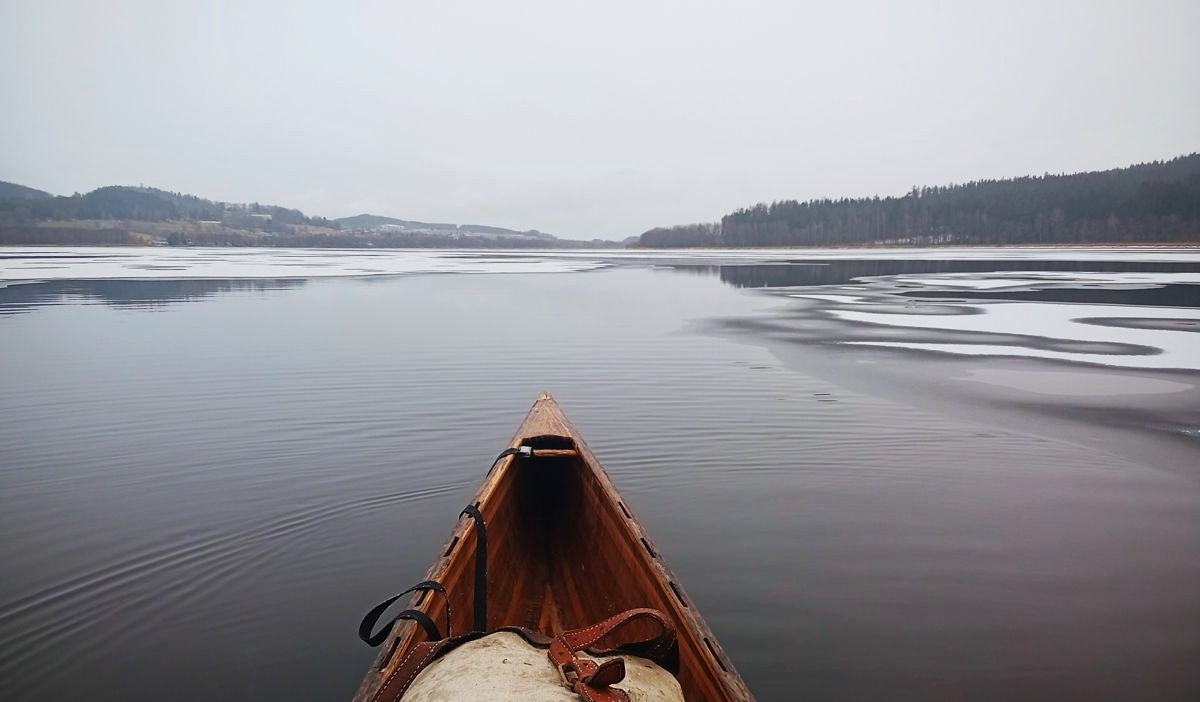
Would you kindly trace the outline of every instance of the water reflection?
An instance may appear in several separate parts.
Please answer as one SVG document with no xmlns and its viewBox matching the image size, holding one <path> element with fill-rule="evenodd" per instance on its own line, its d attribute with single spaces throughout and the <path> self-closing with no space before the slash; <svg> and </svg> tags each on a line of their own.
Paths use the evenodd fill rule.
<svg viewBox="0 0 1200 702">
<path fill-rule="evenodd" d="M 761 699 L 1196 698 L 1200 566 L 1195 445 L 1199 424 L 1194 377 L 961 357 L 953 364 L 890 351 L 886 363 L 857 363 L 873 351 L 838 343 L 847 337 L 910 340 L 920 329 L 839 319 L 835 310 L 870 312 L 887 321 L 918 317 L 948 327 L 937 334 L 1036 349 L 1037 338 L 966 327 L 988 319 L 983 305 L 912 299 L 906 293 L 935 289 L 968 292 L 1095 285 L 1096 274 L 1010 273 L 912 268 L 833 261 L 805 270 L 874 270 L 867 279 L 773 290 L 780 303 L 720 283 L 720 268 L 680 275 L 630 267 L 579 275 L 361 277 L 355 280 L 74 281 L 10 286 L 0 291 L 4 306 L 77 305 L 70 313 L 0 317 L 7 355 L 0 367 L 2 521 L 0 597 L 0 697 L 17 702 L 95 694 L 130 700 L 260 698 L 264 679 L 279 698 L 347 699 L 372 656 L 353 634 L 365 606 L 419 578 L 459 510 L 536 392 L 558 393 Z M 736 338 L 678 333 L 687 322 L 719 315 L 743 325 Z M 108 306 L 137 309 L 301 286 L 296 290 L 124 316 L 114 326 Z M 1109 306 L 1076 325 L 1130 329 L 1141 309 Z M 1037 424 L 1029 433 L 1007 431 L 990 410 L 1004 401 L 1013 406 L 1013 425 Z M 1136 343 L 1062 347 L 1069 351 L 1142 353 Z M 763 352 L 754 324 L 779 331 Z M 544 322 L 513 326 L 513 309 Z M 893 377 L 900 403 L 878 398 L 885 390 Z M 926 411 L 908 401 L 931 397 Z"/>
<path fill-rule="evenodd" d="M 702 269 L 735 287 L 762 287 L 790 302 L 770 320 L 723 320 L 724 328 L 790 343 L 835 348 L 841 353 L 885 349 L 971 356 L 1007 356 L 1144 369 L 1200 370 L 1200 266 L 1197 262 L 977 260 L 837 260 L 761 266 L 727 265 Z"/>
<path fill-rule="evenodd" d="M 231 292 L 258 292 L 298 288 L 306 284 L 306 279 L 252 279 L 132 280 L 111 279 L 107 280 L 70 280 L 11 284 L 0 288 L 0 315 L 24 313 L 41 307 L 68 304 L 103 304 L 132 309 L 159 309 L 172 303 L 196 301 Z"/>
<path fill-rule="evenodd" d="M 976 291 L 927 289 L 899 293 L 909 297 L 933 298 L 977 299 L 1054 302 L 1083 304 L 1094 303 L 1135 306 L 1200 308 L 1200 285 L 1192 284 L 1160 283 L 1148 287 L 1128 288 L 1115 284 L 1109 287 L 1091 285 L 1087 287 Z"/>
<path fill-rule="evenodd" d="M 713 277 L 736 288 L 763 288 L 790 301 L 790 306 L 772 319 L 724 319 L 727 328 L 787 337 L 791 343 L 833 345 L 843 351 L 864 347 L 983 356 L 1016 356 L 1153 369 L 1200 369 L 1200 304 L 1200 260 L 1124 260 L 1080 254 L 1080 260 L 1040 260 L 1026 256 L 1005 258 L 1002 251 L 993 251 L 994 257 L 936 259 L 896 258 L 865 251 L 861 259 L 777 254 L 754 262 L 734 263 L 697 252 L 689 264 L 684 254 L 666 263 L 650 259 L 583 254 L 564 262 L 551 253 L 494 257 L 468 252 L 381 252 L 379 265 L 392 271 L 473 273 L 585 271 L 612 265 L 623 268 L 652 267 L 690 276 Z M 14 282 L 0 289 L 0 315 L 27 312 L 42 306 L 97 303 L 131 309 L 159 309 L 171 303 L 209 299 L 222 293 L 292 289 L 305 285 L 306 277 L 281 278 L 105 279 Z M 211 264 L 237 268 L 249 254 L 255 266 L 240 273 L 319 265 L 321 275 L 352 271 L 357 281 L 385 281 L 393 275 L 363 275 L 360 259 L 338 259 L 338 252 L 230 254 L 210 251 L 197 254 L 206 260 L 182 261 L 183 273 L 210 274 Z M 119 276 L 148 267 L 147 259 L 165 253 L 123 253 Z M 1046 251 L 1047 258 L 1070 256 L 1073 251 Z M 91 254 L 86 266 L 104 265 L 99 255 Z M 60 263 L 39 254 L 38 265 Z"/>
<path fill-rule="evenodd" d="M 1172 262 L 1093 260 L 1085 261 L 1001 260 L 923 260 L 848 259 L 813 261 L 797 260 L 789 263 L 706 266 L 676 265 L 677 270 L 718 276 L 724 282 L 739 288 L 788 287 L 843 285 L 864 277 L 958 273 L 1048 272 L 1155 273 L 1200 273 L 1200 262 Z"/>
</svg>

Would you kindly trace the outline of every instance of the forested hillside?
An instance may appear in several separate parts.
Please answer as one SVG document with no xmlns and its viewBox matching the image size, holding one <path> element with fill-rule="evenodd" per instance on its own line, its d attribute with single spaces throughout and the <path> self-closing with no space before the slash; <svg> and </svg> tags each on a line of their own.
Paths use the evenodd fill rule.
<svg viewBox="0 0 1200 702">
<path fill-rule="evenodd" d="M 254 204 L 245 205 L 217 202 L 193 196 L 151 188 L 120 186 L 106 186 L 82 195 L 34 198 L 0 198 L 0 219 L 11 222 L 27 222 L 41 220 L 130 220 L 156 222 L 179 219 L 211 221 L 235 220 L 255 216 L 256 220 L 266 224 L 268 216 L 272 224 L 331 226 L 325 218 L 309 218 L 298 210 L 274 206 Z"/>
<path fill-rule="evenodd" d="M 18 184 L 4 181 L 0 181 L 0 201 L 17 200 L 32 200 L 53 197 L 50 193 Z"/>
<path fill-rule="evenodd" d="M 390 217 L 363 213 L 353 216 L 338 218 L 334 220 L 341 228 L 352 230 L 357 229 L 366 230 L 389 226 L 404 227 L 420 227 L 426 229 L 454 229 L 457 225 L 450 224 L 417 222 Z"/>
<path fill-rule="evenodd" d="M 486 225 L 420 222 L 370 214 L 362 214 L 333 220 L 344 231 L 368 231 L 392 236 L 405 235 L 416 238 L 441 237 L 464 237 L 537 239 L 547 241 L 556 241 L 555 237 L 535 230 L 521 231 Z"/>
<path fill-rule="evenodd" d="M 1200 242 L 1200 153 L 1169 160 L 1098 172 L 977 181 L 959 185 L 916 188 L 901 197 L 791 201 L 760 204 L 726 215 L 718 225 L 691 225 L 650 230 L 641 236 L 637 245 L 649 247 L 686 246 L 804 246 L 1115 243 Z"/>
<path fill-rule="evenodd" d="M 42 191 L 15 184 L 0 182 L 0 245 L 138 245 L 304 247 L 350 248 L 360 247 L 491 248 L 569 248 L 618 246 L 617 242 L 560 239 L 535 230 L 521 232 L 493 226 L 427 223 L 367 214 L 337 220 L 308 216 L 299 210 L 270 205 L 226 203 L 153 188 L 121 186 L 106 186 L 87 193 L 56 197 Z"/>
</svg>

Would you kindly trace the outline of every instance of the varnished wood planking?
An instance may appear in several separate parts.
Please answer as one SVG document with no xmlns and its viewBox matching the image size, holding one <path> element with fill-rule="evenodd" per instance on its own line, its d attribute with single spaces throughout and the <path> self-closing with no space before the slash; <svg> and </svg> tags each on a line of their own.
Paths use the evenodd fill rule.
<svg viewBox="0 0 1200 702">
<path fill-rule="evenodd" d="M 723 671 L 711 650 L 721 651 L 715 637 L 658 553 L 648 551 L 642 540 L 653 545 L 595 457 L 550 396 L 544 394 L 536 401 L 510 446 L 539 442 L 541 437 L 567 437 L 567 446 L 553 439 L 530 460 L 506 457 L 484 480 L 474 498 L 489 525 L 489 626 L 527 625 L 550 633 L 593 623 L 625 608 L 644 606 L 659 608 L 676 622 L 679 631 L 680 681 L 688 700 L 750 700 L 754 699 L 727 659 Z M 452 594 L 455 632 L 469 631 L 473 615 L 473 575 L 475 532 L 470 519 L 461 517 L 425 578 L 441 581 Z M 400 622 L 355 696 L 356 702 L 369 700 L 381 678 L 378 668 L 388 671 L 423 634 L 412 622 Z M 428 596 L 413 605 L 439 621 L 445 621 L 440 597 Z"/>
</svg>

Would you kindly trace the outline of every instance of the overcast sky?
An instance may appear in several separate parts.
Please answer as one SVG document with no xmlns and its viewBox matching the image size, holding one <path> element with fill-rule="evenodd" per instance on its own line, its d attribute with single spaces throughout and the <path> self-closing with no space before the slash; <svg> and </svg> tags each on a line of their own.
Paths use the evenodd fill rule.
<svg viewBox="0 0 1200 702">
<path fill-rule="evenodd" d="M 657 226 L 713 220 L 740 206 L 777 199 L 905 193 L 912 185 L 1112 167 L 1200 151 L 1200 2 L 1193 0 L 982 2 L 595 2 L 544 1 L 230 2 L 0 0 L 0 178 L 64 195 L 108 184 L 144 184 L 220 200 L 270 202 L 330 217 L 369 212 L 411 219 L 533 228 L 572 238 L 623 238 Z"/>
</svg>

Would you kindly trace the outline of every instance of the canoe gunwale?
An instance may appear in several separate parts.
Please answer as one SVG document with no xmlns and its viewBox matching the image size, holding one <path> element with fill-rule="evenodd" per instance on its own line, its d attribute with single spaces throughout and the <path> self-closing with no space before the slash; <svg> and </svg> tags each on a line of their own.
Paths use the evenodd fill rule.
<svg viewBox="0 0 1200 702">
<path fill-rule="evenodd" d="M 595 481 L 598 492 L 626 535 L 637 566 L 650 573 L 665 614 L 675 620 L 681 645 L 691 646 L 702 665 L 691 665 L 690 674 L 704 681 L 703 687 L 717 694 L 710 699 L 750 701 L 754 698 L 676 576 L 665 562 L 660 551 L 616 489 L 604 468 L 549 394 L 541 393 L 509 445 L 513 448 L 540 440 L 567 439 L 572 448 L 554 447 L 547 450 L 565 458 L 574 452 L 589 479 Z M 408 649 L 424 637 L 420 627 L 410 620 L 399 620 L 386 640 L 354 697 L 354 702 L 369 702 L 389 670 L 404 656 L 395 655 Z M 475 532 L 471 518 L 461 514 L 423 579 L 445 582 L 450 570 L 460 571 L 471 567 L 472 557 L 457 557 L 467 548 L 474 552 Z M 470 501 L 487 515 L 489 501 L 521 459 L 519 455 L 509 455 L 501 459 L 489 472 Z M 440 598 L 428 596 L 428 592 L 417 592 L 409 600 L 409 607 L 423 611 L 436 619 Z"/>
</svg>

